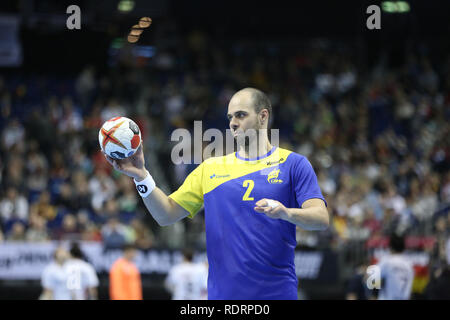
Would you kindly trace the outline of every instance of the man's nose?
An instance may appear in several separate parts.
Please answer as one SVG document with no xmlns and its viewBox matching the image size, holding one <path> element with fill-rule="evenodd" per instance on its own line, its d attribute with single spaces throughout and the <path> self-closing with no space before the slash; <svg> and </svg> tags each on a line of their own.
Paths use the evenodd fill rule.
<svg viewBox="0 0 450 320">
<path fill-rule="evenodd" d="M 236 118 L 233 118 L 230 122 L 230 126 L 232 130 L 236 130 L 239 126 L 238 122 L 234 119 Z"/>
</svg>

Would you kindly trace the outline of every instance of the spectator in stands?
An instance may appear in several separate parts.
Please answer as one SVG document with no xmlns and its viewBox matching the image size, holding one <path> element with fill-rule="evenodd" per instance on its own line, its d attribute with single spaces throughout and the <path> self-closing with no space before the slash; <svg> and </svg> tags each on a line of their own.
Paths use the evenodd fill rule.
<svg viewBox="0 0 450 320">
<path fill-rule="evenodd" d="M 0 99 L 0 128 L 5 128 L 8 122 L 11 117 L 11 95 L 8 91 L 3 88 L 2 89 Z M 4 83 L 4 79 L 1 79 L 2 83 Z"/>
<path fill-rule="evenodd" d="M 11 188 L 15 188 L 22 195 L 26 189 L 26 185 L 24 177 L 25 172 L 24 167 L 24 162 L 22 159 L 23 155 L 21 151 L 13 150 L 11 154 L 8 158 L 5 164 L 5 168 L 8 168 L 4 174 L 3 185 L 6 189 Z"/>
<path fill-rule="evenodd" d="M 420 195 L 416 200 L 412 207 L 412 211 L 415 217 L 420 221 L 429 220 L 438 208 L 438 199 L 436 191 L 432 187 L 430 179 L 425 179 L 424 184 L 422 187 L 422 191 Z"/>
<path fill-rule="evenodd" d="M 110 98 L 107 104 L 103 109 L 102 107 L 101 115 L 102 123 L 112 118 L 119 116 L 126 116 L 126 112 L 124 108 L 119 103 L 117 98 L 113 97 L 111 98 Z"/>
<path fill-rule="evenodd" d="M 4 128 L 1 135 L 1 143 L 3 147 L 3 148 L 8 149 L 12 148 L 14 145 L 19 143 L 23 141 L 25 134 L 25 129 L 22 124 L 21 124 L 17 118 L 15 118 L 10 120 L 8 124 Z"/>
<path fill-rule="evenodd" d="M 48 178 L 47 171 L 48 173 L 48 163 L 46 158 L 40 150 L 40 146 L 36 140 L 31 140 L 28 144 L 29 149 L 26 164 L 27 176 L 27 180 L 26 184 L 30 195 L 29 200 L 34 201 L 34 196 L 43 192 L 47 188 Z"/>
<path fill-rule="evenodd" d="M 134 233 L 135 243 L 138 248 L 142 250 L 146 250 L 151 249 L 154 243 L 154 236 L 151 230 L 140 220 L 136 218 L 132 220 L 131 219 L 130 225 L 133 229 Z"/>
<path fill-rule="evenodd" d="M 87 241 L 101 241 L 102 239 L 101 233 L 96 224 L 91 220 L 87 211 L 79 211 L 76 216 L 77 216 L 77 222 L 81 235 L 81 239 Z"/>
<path fill-rule="evenodd" d="M 30 215 L 38 215 L 49 221 L 53 220 L 56 216 L 57 214 L 57 210 L 56 206 L 51 203 L 50 193 L 47 191 L 43 191 L 39 196 L 38 201 L 32 204 L 30 208 Z"/>
<path fill-rule="evenodd" d="M 88 182 L 85 172 L 78 170 L 80 171 L 75 171 L 72 177 L 73 186 L 72 191 L 72 196 L 75 200 L 73 205 L 75 210 L 79 210 L 82 209 L 87 210 L 91 210 L 91 195 L 89 191 Z M 91 165 L 86 165 L 89 166 Z"/>
<path fill-rule="evenodd" d="M 10 241 L 23 242 L 26 240 L 25 233 L 25 226 L 22 222 L 18 221 L 14 222 L 10 231 L 7 236 L 7 240 Z"/>
<path fill-rule="evenodd" d="M 119 204 L 117 200 L 112 198 L 113 199 L 108 199 L 104 204 L 102 212 L 103 217 L 107 219 L 111 217 L 114 217 L 119 218 L 120 215 Z"/>
<path fill-rule="evenodd" d="M 81 237 L 76 218 L 73 214 L 67 214 L 63 216 L 62 226 L 54 232 L 54 234 L 53 238 L 59 240 L 66 240 L 73 241 L 80 240 Z"/>
<path fill-rule="evenodd" d="M 119 207 L 119 211 L 123 213 L 131 213 L 136 212 L 136 209 L 139 202 L 135 190 L 135 186 L 132 181 L 132 180 L 127 177 L 121 175 L 118 180 L 118 192 L 119 196 L 117 202 Z"/>
<path fill-rule="evenodd" d="M 102 233 L 102 237 L 105 248 L 110 249 L 118 249 L 123 247 L 127 243 L 126 236 L 126 228 L 119 221 L 117 217 L 111 217 L 101 231 Z"/>
<path fill-rule="evenodd" d="M 116 185 L 111 177 L 103 170 L 97 169 L 92 177 L 89 181 L 89 190 L 92 196 L 91 199 L 91 206 L 96 212 L 100 211 L 103 207 L 103 205 L 107 200 L 112 199 L 116 192 Z"/>
<path fill-rule="evenodd" d="M 116 260 L 111 267 L 109 272 L 110 284 L 109 291 L 111 300 L 142 300 L 143 298 L 141 278 L 139 270 L 133 261 L 138 253 L 136 247 L 130 244 L 128 244 L 123 246 L 123 253 L 122 257 Z"/>
<path fill-rule="evenodd" d="M 5 197 L 2 198 L 0 202 L 0 218 L 4 224 L 8 224 L 10 221 L 19 220 L 25 222 L 28 217 L 29 204 L 25 197 L 19 193 L 15 187 L 8 187 L 6 191 Z"/>
<path fill-rule="evenodd" d="M 440 194 L 440 198 L 441 198 L 443 203 L 448 204 L 450 204 L 450 172 L 448 172 L 443 179 Z"/>
<path fill-rule="evenodd" d="M 38 215 L 32 215 L 34 216 L 30 216 L 30 225 L 25 235 L 26 241 L 33 242 L 43 242 L 51 240 L 46 227 L 46 220 L 42 217 Z"/>
<path fill-rule="evenodd" d="M 69 211 L 73 212 L 77 210 L 78 206 L 77 199 L 74 195 L 73 189 L 71 184 L 67 183 L 62 183 L 59 187 L 59 193 L 56 201 L 55 202 L 58 206 L 63 207 Z"/>
<path fill-rule="evenodd" d="M 72 133 L 77 132 L 81 130 L 83 125 L 83 120 L 79 112 L 75 108 L 72 99 L 66 95 L 62 101 L 62 117 L 58 122 L 58 126 L 59 132 L 63 133 Z"/>
</svg>

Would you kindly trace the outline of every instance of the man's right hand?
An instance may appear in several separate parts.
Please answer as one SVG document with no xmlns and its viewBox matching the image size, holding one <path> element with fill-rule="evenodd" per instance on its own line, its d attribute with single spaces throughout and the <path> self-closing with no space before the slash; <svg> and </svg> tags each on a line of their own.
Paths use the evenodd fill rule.
<svg viewBox="0 0 450 320">
<path fill-rule="evenodd" d="M 134 178 L 138 182 L 144 180 L 149 173 L 145 168 L 145 161 L 143 152 L 142 141 L 135 154 L 127 158 L 123 159 L 115 159 L 109 156 L 103 152 L 107 161 L 118 171 L 128 176 Z"/>
<path fill-rule="evenodd" d="M 187 217 L 190 213 L 173 200 L 166 195 L 162 190 L 157 187 L 146 197 L 142 198 L 145 205 L 148 211 L 158 223 L 159 225 L 164 226 L 170 225 L 183 218 Z M 149 174 L 145 167 L 145 163 L 142 145 L 142 142 L 141 144 L 136 152 L 133 156 L 123 159 L 118 160 L 110 157 L 105 154 L 107 160 L 115 169 L 124 174 L 135 179 L 138 182 L 144 180 Z"/>
</svg>

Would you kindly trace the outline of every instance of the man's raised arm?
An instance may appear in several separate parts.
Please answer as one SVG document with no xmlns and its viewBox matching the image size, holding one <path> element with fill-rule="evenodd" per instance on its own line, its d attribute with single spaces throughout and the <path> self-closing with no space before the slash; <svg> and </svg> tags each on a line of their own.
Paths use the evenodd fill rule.
<svg viewBox="0 0 450 320">
<path fill-rule="evenodd" d="M 138 149 L 135 154 L 128 158 L 118 160 L 112 158 L 105 154 L 107 161 L 118 171 L 134 179 L 139 192 L 142 196 L 142 198 L 147 209 L 160 226 L 165 226 L 170 225 L 188 216 L 189 212 L 182 207 L 172 199 L 167 196 L 162 190 L 155 186 L 150 174 L 145 167 L 145 162 L 142 145 L 142 142 L 141 145 Z"/>
</svg>

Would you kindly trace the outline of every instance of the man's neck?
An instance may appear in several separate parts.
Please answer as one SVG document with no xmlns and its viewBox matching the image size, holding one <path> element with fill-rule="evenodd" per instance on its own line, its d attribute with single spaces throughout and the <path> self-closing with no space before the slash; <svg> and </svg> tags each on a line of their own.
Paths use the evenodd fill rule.
<svg viewBox="0 0 450 320">
<path fill-rule="evenodd" d="M 257 141 L 253 141 L 247 146 L 240 146 L 238 153 L 240 157 L 247 159 L 252 158 L 258 157 L 258 158 L 267 154 L 272 148 L 273 147 L 267 139 L 263 139 L 265 140 L 261 142 L 257 148 L 256 149 L 255 143 L 257 143 Z"/>
</svg>

